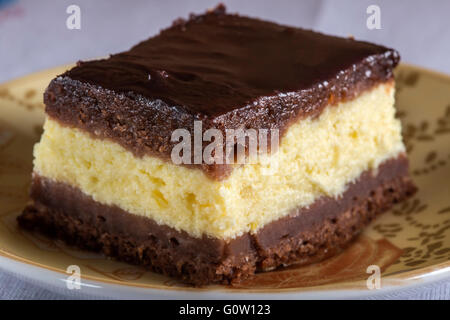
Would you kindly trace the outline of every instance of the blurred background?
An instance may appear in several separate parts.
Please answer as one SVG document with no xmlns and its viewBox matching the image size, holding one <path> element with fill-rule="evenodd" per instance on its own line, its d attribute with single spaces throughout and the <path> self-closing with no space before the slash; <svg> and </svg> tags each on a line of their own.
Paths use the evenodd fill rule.
<svg viewBox="0 0 450 320">
<path fill-rule="evenodd" d="M 169 26 L 173 20 L 179 17 L 187 17 L 191 12 L 200 13 L 216 5 L 220 0 L 138 0 L 130 1 L 108 0 L 39 0 L 0 0 L 0 82 L 21 76 L 28 73 L 79 60 L 99 57 L 126 50 L 136 43 L 157 33 L 161 29 Z M 312 29 L 331 34 L 343 36 L 353 35 L 356 39 L 367 40 L 395 48 L 400 51 L 403 62 L 419 65 L 449 74 L 450 68 L 450 1 L 444 0 L 307 0 L 223 0 L 229 12 L 238 12 L 242 14 L 266 19 L 285 24 Z M 70 14 L 65 12 L 70 4 L 79 6 L 81 13 L 81 29 L 69 30 L 65 24 Z M 366 21 L 370 15 L 366 11 L 370 5 L 377 5 L 380 9 L 381 29 L 368 29 Z"/>
</svg>

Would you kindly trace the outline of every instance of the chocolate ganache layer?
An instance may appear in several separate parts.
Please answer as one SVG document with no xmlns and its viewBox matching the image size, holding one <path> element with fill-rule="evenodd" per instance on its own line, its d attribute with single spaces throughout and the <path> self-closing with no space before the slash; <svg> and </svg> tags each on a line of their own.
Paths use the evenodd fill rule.
<svg viewBox="0 0 450 320">
<path fill-rule="evenodd" d="M 112 139 L 138 156 L 148 154 L 169 160 L 174 143 L 170 141 L 174 129 L 185 128 L 193 134 L 194 120 L 202 120 L 203 131 L 213 127 L 221 130 L 243 128 L 263 129 L 279 128 L 281 137 L 291 123 L 308 116 L 317 116 L 327 106 L 355 98 L 364 91 L 393 79 L 392 70 L 399 62 L 399 55 L 395 50 L 364 42 L 324 35 L 313 31 L 290 27 L 233 14 L 226 14 L 223 7 L 219 7 L 202 15 L 192 15 L 188 21 L 180 20 L 154 37 L 142 42 L 126 52 L 113 55 L 106 59 L 83 62 L 53 80 L 43 95 L 47 114 L 62 123 L 83 129 L 100 138 Z M 212 178 L 220 179 L 229 175 L 231 171 L 228 165 L 202 164 L 201 168 Z"/>
</svg>

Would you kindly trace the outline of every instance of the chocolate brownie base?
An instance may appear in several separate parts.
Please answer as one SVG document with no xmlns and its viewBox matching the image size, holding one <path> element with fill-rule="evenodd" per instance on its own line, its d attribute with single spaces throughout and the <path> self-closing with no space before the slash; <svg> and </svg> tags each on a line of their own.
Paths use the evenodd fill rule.
<svg viewBox="0 0 450 320">
<path fill-rule="evenodd" d="M 349 186 L 340 199 L 322 198 L 309 207 L 296 210 L 289 216 L 268 224 L 262 228 L 255 234 L 245 234 L 232 240 L 223 240 L 209 237 L 195 238 L 184 232 L 160 225 L 150 219 L 127 213 L 119 208 L 100 204 L 73 187 L 34 175 L 31 193 L 34 204 L 28 206 L 18 219 L 20 226 L 30 230 L 38 230 L 52 237 L 64 240 L 69 244 L 82 248 L 102 252 L 111 257 L 146 267 L 153 271 L 178 278 L 185 282 L 197 285 L 216 283 L 235 283 L 257 272 L 295 263 L 306 264 L 320 260 L 333 254 L 345 246 L 378 214 L 388 209 L 394 204 L 412 195 L 416 189 L 408 176 L 408 163 L 406 157 L 402 156 L 396 159 L 389 160 L 382 164 L 374 175 L 370 172 L 363 173 L 360 178 Z"/>
</svg>

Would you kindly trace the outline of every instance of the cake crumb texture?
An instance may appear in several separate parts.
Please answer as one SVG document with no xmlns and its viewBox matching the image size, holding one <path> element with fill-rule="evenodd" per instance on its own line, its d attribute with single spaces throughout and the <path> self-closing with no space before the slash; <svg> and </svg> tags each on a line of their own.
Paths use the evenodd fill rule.
<svg viewBox="0 0 450 320">
<path fill-rule="evenodd" d="M 130 213 L 150 218 L 161 224 L 185 231 L 198 238 L 204 234 L 219 238 L 233 238 L 247 232 L 255 232 L 265 225 L 288 214 L 294 208 L 307 206 L 322 196 L 338 197 L 344 192 L 347 184 L 357 179 L 363 171 L 377 168 L 379 164 L 388 159 L 396 157 L 405 150 L 401 138 L 401 124 L 395 117 L 393 81 L 380 85 L 350 101 L 327 107 L 319 117 L 303 119 L 291 125 L 281 140 L 279 149 L 265 164 L 249 164 L 234 169 L 230 177 L 221 181 L 211 179 L 200 170 L 172 164 L 157 157 L 148 156 L 138 157 L 115 142 L 105 139 L 99 139 L 82 130 L 62 125 L 51 117 L 47 119 L 41 141 L 35 148 L 34 171 L 41 176 L 76 187 L 100 203 L 117 206 Z"/>
</svg>

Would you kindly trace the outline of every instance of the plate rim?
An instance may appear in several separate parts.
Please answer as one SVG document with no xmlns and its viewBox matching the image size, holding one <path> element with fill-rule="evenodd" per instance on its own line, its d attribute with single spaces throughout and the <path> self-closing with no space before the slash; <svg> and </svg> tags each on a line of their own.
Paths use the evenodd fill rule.
<svg viewBox="0 0 450 320">
<path fill-rule="evenodd" d="M 335 287 L 337 283 L 322 285 L 296 288 L 270 289 L 240 289 L 225 287 L 226 290 L 214 287 L 197 288 L 191 287 L 173 287 L 161 285 L 151 284 L 128 283 L 124 281 L 109 279 L 86 275 L 81 275 L 82 281 L 93 282 L 95 287 L 109 286 L 127 288 L 132 288 L 135 290 L 156 291 L 152 294 L 170 293 L 172 295 L 181 292 L 185 294 L 220 294 L 225 296 L 232 295 L 256 295 L 261 296 L 268 295 L 299 296 L 315 295 L 326 296 L 327 293 L 338 292 L 340 296 L 346 292 L 353 292 L 355 296 L 365 292 L 370 292 L 366 289 L 350 287 L 341 289 Z M 419 282 L 423 284 L 450 278 L 450 260 L 436 264 L 414 269 L 408 271 L 392 273 L 383 276 L 382 280 L 388 280 L 390 285 L 386 288 L 397 289 L 405 289 Z M 58 278 L 63 275 L 67 276 L 68 274 L 59 269 L 51 267 L 17 255 L 1 247 L 0 248 L 0 262 L 9 260 L 24 267 L 33 268 L 37 270 L 53 273 L 53 276 Z M 14 78 L 0 84 L 0 88 L 22 85 L 27 82 L 36 81 L 41 77 L 50 73 L 59 74 L 60 71 L 67 70 L 74 66 L 74 62 L 38 71 L 22 76 Z M 398 67 L 409 69 L 413 69 L 421 73 L 425 73 L 434 77 L 437 77 L 450 83 L 450 75 L 445 73 L 408 63 L 401 62 Z M 15 272 L 15 268 L 4 268 L 9 263 L 0 263 L 0 267 L 11 273 L 16 273 L 28 279 L 34 279 L 26 273 Z M 340 282 L 341 285 L 361 284 L 362 280 L 358 281 L 348 281 Z M 377 294 L 388 289 L 382 288 L 376 292 Z M 334 288 L 327 288 L 331 286 Z"/>
<path fill-rule="evenodd" d="M 335 288 L 329 290 L 319 287 L 304 287 L 308 290 L 270 291 L 258 292 L 254 291 L 240 290 L 202 289 L 188 287 L 175 290 L 170 290 L 158 288 L 149 288 L 111 281 L 95 280 L 85 276 L 80 277 L 83 294 L 92 297 L 136 299 L 191 299 L 195 300 L 210 299 L 262 299 L 345 299 L 373 297 L 410 289 L 444 280 L 450 279 L 450 266 L 447 266 L 445 272 L 439 272 L 431 276 L 415 278 L 396 282 L 383 286 L 379 290 Z M 43 285 L 67 295 L 67 291 L 74 292 L 65 286 L 66 280 L 69 274 L 29 264 L 0 255 L 0 266 L 5 271 L 33 282 Z"/>
</svg>

